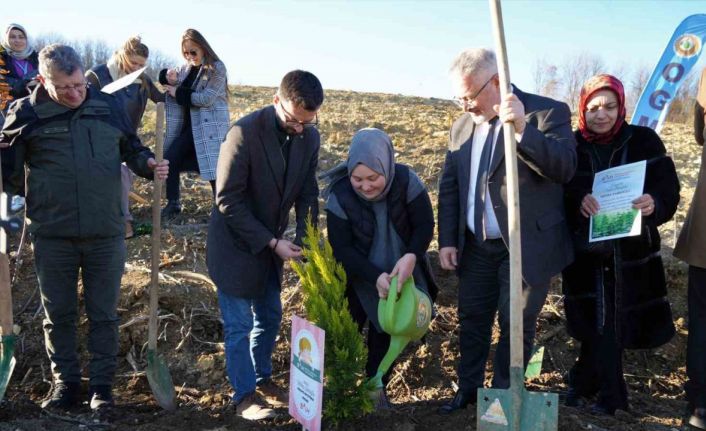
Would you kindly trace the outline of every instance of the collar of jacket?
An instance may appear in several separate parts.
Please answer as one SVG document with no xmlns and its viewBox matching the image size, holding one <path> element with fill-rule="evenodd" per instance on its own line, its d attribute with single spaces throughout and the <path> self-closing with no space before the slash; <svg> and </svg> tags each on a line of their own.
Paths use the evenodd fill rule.
<svg viewBox="0 0 706 431">
<path fill-rule="evenodd" d="M 612 146 L 613 148 L 609 162 L 609 168 L 613 167 L 612 160 L 616 153 L 620 151 L 632 137 L 633 133 L 633 129 L 629 123 L 625 122 L 621 128 L 616 140 L 608 145 Z M 577 151 L 586 154 L 590 159 L 592 172 L 595 174 L 596 170 L 593 155 L 589 149 L 593 144 L 584 139 L 578 128 L 575 132 L 575 136 L 577 143 Z"/>
<path fill-rule="evenodd" d="M 86 98 L 82 104 L 77 108 L 73 109 L 60 104 L 51 99 L 47 92 L 42 85 L 38 85 L 30 96 L 30 103 L 35 113 L 39 119 L 44 119 L 60 115 L 70 111 L 76 111 L 80 110 L 87 113 L 96 113 L 110 108 L 109 104 L 97 94 L 98 90 L 92 88 L 88 88 L 86 94 Z"/>
<path fill-rule="evenodd" d="M 616 149 L 618 149 L 625 145 L 626 142 L 632 137 L 633 131 L 629 123 L 625 122 L 621 128 L 615 140 L 607 145 L 613 146 Z M 577 141 L 577 145 L 578 149 L 585 150 L 591 145 L 594 145 L 589 142 L 581 135 L 580 131 L 576 130 L 575 133 L 575 137 Z"/>
</svg>

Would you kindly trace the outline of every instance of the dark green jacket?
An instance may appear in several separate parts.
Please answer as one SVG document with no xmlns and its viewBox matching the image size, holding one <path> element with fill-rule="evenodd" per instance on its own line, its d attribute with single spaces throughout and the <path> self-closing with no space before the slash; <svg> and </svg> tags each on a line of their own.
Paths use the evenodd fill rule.
<svg viewBox="0 0 706 431">
<path fill-rule="evenodd" d="M 147 160 L 154 155 L 143 146 L 131 128 L 123 111 L 117 104 L 114 97 L 89 88 L 85 102 L 74 110 L 52 101 L 41 85 L 31 95 L 16 102 L 10 109 L 0 136 L 0 142 L 8 143 L 16 148 L 17 166 L 27 165 L 26 192 L 28 230 L 38 236 L 77 238 L 94 238 L 124 235 L 124 221 L 120 203 L 121 189 L 121 161 L 126 162 L 135 173 L 146 178 L 152 178 L 152 172 L 147 165 Z M 16 193 L 25 187 L 24 172 L 19 168 L 12 177 L 8 191 Z"/>
</svg>

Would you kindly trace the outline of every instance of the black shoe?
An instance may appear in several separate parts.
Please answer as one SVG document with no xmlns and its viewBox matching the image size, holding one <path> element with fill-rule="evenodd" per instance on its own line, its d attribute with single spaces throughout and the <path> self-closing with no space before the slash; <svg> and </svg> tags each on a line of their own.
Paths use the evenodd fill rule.
<svg viewBox="0 0 706 431">
<path fill-rule="evenodd" d="M 582 408 L 586 406 L 588 402 L 587 398 L 582 395 L 574 388 L 570 387 L 565 396 L 565 403 L 564 401 L 565 406 L 570 407 Z"/>
<path fill-rule="evenodd" d="M 80 383 L 76 382 L 56 382 L 49 398 L 48 398 L 41 403 L 41 409 L 49 409 L 68 410 L 75 406 L 79 403 L 80 389 Z"/>
<path fill-rule="evenodd" d="M 706 408 L 695 408 L 689 418 L 688 423 L 691 429 L 696 430 L 706 430 Z"/>
<path fill-rule="evenodd" d="M 466 394 L 458 390 L 455 395 L 453 399 L 449 402 L 444 404 L 438 408 L 437 413 L 441 415 L 447 415 L 452 413 L 457 410 L 464 409 L 470 404 L 475 404 L 477 400 L 477 393 L 470 394 Z"/>
<path fill-rule="evenodd" d="M 164 220 L 170 220 L 172 219 L 181 213 L 181 206 L 179 200 L 169 200 L 167 204 L 161 211 L 161 218 Z"/>
<path fill-rule="evenodd" d="M 112 389 L 110 385 L 95 385 L 90 387 L 90 392 L 91 396 L 90 405 L 91 410 L 96 411 L 103 410 L 114 406 L 114 402 L 112 394 Z"/>
</svg>

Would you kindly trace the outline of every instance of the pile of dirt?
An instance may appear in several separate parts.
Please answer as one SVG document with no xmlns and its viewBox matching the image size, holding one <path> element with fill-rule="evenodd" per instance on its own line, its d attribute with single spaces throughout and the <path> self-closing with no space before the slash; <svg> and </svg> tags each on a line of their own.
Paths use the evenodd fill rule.
<svg viewBox="0 0 706 431">
<path fill-rule="evenodd" d="M 178 396 L 179 409 L 173 413 L 163 412 L 154 402 L 144 373 L 146 358 L 150 241 L 147 235 L 128 240 L 128 257 L 119 308 L 121 318 L 119 368 L 115 383 L 116 414 L 106 422 L 92 417 L 87 405 L 62 417 L 43 414 L 37 405 L 50 389 L 50 367 L 44 350 L 41 307 L 29 246 L 21 252 L 22 262 L 13 287 L 15 319 L 21 330 L 16 353 L 17 365 L 0 412 L 0 431 L 25 431 L 91 429 L 140 430 L 209 430 L 213 431 L 263 429 L 300 430 L 284 409 L 278 419 L 255 425 L 236 417 L 228 404 L 230 388 L 224 373 L 223 330 L 214 287 L 208 279 L 205 263 L 206 230 L 212 202 L 210 187 L 192 174 L 182 178 L 183 214 L 164 227 L 162 251 L 162 290 L 160 302 L 160 348 L 169 363 Z M 324 170 L 345 159 L 350 138 L 359 127 L 380 127 L 391 135 L 399 161 L 411 165 L 427 185 L 435 203 L 438 177 L 442 168 L 450 125 L 459 112 L 451 103 L 440 100 L 330 90 L 320 115 L 322 142 L 319 169 Z M 454 274 L 439 269 L 435 242 L 430 248 L 440 287 L 438 313 L 424 344 L 409 346 L 393 372 L 388 388 L 394 410 L 380 411 L 340 427 L 344 430 L 388 429 L 405 430 L 475 430 L 475 411 L 469 410 L 448 417 L 438 416 L 435 409 L 454 392 L 455 369 L 458 358 L 458 328 L 456 312 L 457 280 Z M 675 226 L 671 221 L 662 227 L 663 249 L 677 334 L 670 343 L 659 349 L 627 352 L 624 366 L 630 393 L 631 413 L 619 413 L 615 418 L 594 416 L 581 409 L 560 407 L 560 430 L 674 430 L 680 427 L 685 406 L 684 395 L 686 336 L 686 267 L 671 257 Z M 530 382 L 531 390 L 565 392 L 564 376 L 578 355 L 578 344 L 567 335 L 564 325 L 563 300 L 557 279 L 539 319 L 538 342 L 546 348 L 542 375 Z M 682 223 L 693 192 L 700 158 L 689 127 L 669 124 L 661 133 L 675 159 L 682 183 L 682 199 L 677 216 L 677 225 Z M 288 385 L 290 316 L 304 314 L 296 276 L 287 269 L 283 286 L 284 319 L 274 355 L 275 382 Z M 274 88 L 236 86 L 230 99 L 232 119 L 270 103 Z M 141 134 L 147 144 L 154 140 L 154 112 L 150 107 Z M 83 313 L 79 329 L 83 367 L 89 358 L 84 345 L 88 323 Z M 137 222 L 149 222 L 150 207 L 134 203 L 133 212 Z M 138 179 L 135 192 L 148 199 L 151 195 L 151 184 Z"/>
</svg>

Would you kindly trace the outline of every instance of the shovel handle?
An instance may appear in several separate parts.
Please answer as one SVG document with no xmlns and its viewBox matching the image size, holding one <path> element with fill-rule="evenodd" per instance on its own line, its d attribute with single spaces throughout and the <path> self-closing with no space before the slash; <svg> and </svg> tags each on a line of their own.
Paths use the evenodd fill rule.
<svg viewBox="0 0 706 431">
<path fill-rule="evenodd" d="M 2 253 L 0 256 L 0 336 L 8 336 L 13 334 L 13 312 L 11 290 L 11 281 L 9 265 L 9 261 L 6 254 Z"/>
<path fill-rule="evenodd" d="M 161 200 L 162 181 L 155 174 L 153 188 L 152 215 L 152 230 L 151 239 L 152 243 L 151 258 L 151 279 L 149 305 L 148 348 L 152 350 L 156 350 L 158 333 L 158 322 L 157 315 L 158 311 L 160 248 L 161 242 L 161 216 L 160 212 Z M 160 102 L 156 108 L 155 149 L 154 148 L 155 159 L 158 163 L 162 161 L 163 155 L 164 127 L 164 103 Z"/>
<path fill-rule="evenodd" d="M 13 334 L 13 310 L 12 303 L 11 280 L 9 265 L 9 260 L 7 254 L 7 235 L 4 229 L 0 229 L 0 336 L 8 336 Z M 3 192 L 3 188 L 2 181 L 0 181 L 0 216 L 4 219 L 7 215 L 8 203 Z M 0 166 L 0 177 L 2 173 L 1 166 Z"/>
<path fill-rule="evenodd" d="M 515 132 L 514 124 L 510 122 L 503 124 L 506 172 L 507 180 L 507 197 L 510 267 L 510 367 L 523 368 L 523 327 L 521 246 L 519 194 Z M 511 91 L 509 69 L 500 0 L 489 0 L 493 27 L 493 33 L 497 54 L 498 70 L 501 96 L 503 100 Z"/>
</svg>

